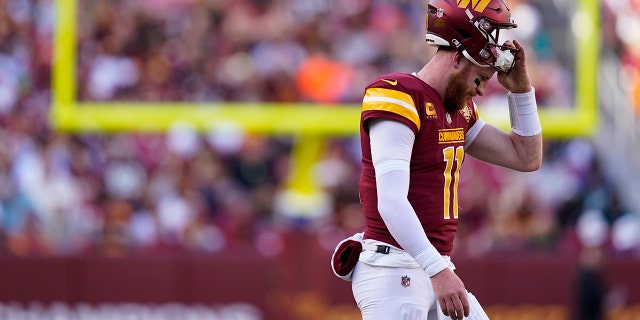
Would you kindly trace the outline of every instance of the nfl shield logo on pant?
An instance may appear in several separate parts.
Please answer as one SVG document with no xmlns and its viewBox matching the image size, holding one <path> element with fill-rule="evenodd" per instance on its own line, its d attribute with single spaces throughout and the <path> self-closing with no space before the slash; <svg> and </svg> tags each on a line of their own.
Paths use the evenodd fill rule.
<svg viewBox="0 0 640 320">
<path fill-rule="evenodd" d="M 401 280 L 401 284 L 403 287 L 407 287 L 410 286 L 410 277 L 409 277 L 405 275 L 406 276 L 402 276 Z"/>
</svg>

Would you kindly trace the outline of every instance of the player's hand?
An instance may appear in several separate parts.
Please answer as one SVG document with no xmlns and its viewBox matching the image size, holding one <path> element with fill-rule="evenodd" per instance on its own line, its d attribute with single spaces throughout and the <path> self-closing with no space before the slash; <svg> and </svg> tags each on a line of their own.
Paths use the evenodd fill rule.
<svg viewBox="0 0 640 320">
<path fill-rule="evenodd" d="M 462 281 L 455 273 L 448 268 L 446 268 L 432 277 L 430 278 L 439 304 L 444 314 L 454 320 L 463 320 L 463 318 L 469 316 L 470 309 L 466 290 Z"/>
<path fill-rule="evenodd" d="M 517 50 L 514 55 L 515 63 L 509 72 L 498 72 L 497 76 L 499 83 L 505 87 L 508 90 L 514 93 L 523 93 L 531 91 L 531 85 L 529 75 L 526 68 L 526 54 L 523 46 L 516 40 L 512 41 L 506 41 L 503 45 L 513 48 Z"/>
</svg>

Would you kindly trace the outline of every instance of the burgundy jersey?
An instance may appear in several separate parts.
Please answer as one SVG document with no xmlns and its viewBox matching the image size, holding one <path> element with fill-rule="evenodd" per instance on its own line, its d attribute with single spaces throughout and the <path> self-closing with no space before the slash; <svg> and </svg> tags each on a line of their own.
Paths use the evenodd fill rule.
<svg viewBox="0 0 640 320">
<path fill-rule="evenodd" d="M 458 195 L 459 172 L 465 155 L 464 150 L 465 139 L 468 129 L 479 119 L 475 105 L 470 99 L 460 111 L 450 112 L 445 110 L 443 102 L 437 91 L 415 76 L 409 74 L 393 73 L 378 77 L 367 86 L 362 105 L 360 128 L 363 169 L 359 184 L 360 199 L 366 221 L 364 239 L 374 239 L 400 247 L 387 228 L 377 208 L 376 179 L 372 162 L 368 127 L 370 119 L 379 118 L 391 119 L 402 122 L 411 128 L 416 135 L 410 162 L 410 182 L 408 199 L 415 211 L 430 241 L 441 254 L 450 255 L 459 218 Z"/>
</svg>

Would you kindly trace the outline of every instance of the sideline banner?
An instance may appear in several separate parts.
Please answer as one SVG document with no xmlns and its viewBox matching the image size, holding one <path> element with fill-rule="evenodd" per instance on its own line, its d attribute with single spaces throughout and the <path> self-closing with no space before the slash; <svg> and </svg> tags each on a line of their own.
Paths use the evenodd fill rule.
<svg viewBox="0 0 640 320">
<path fill-rule="evenodd" d="M 223 319 L 220 315 L 223 310 L 248 312 L 259 319 L 358 319 L 359 313 L 352 296 L 350 282 L 336 278 L 328 264 L 333 248 L 324 248 L 313 233 L 287 236 L 284 253 L 273 257 L 260 256 L 256 251 L 208 255 L 133 256 L 121 258 L 93 257 L 71 257 L 23 258 L 0 256 L 0 310 L 37 310 L 57 305 L 58 310 L 89 310 L 86 306 L 111 306 L 117 310 L 126 305 L 129 310 L 170 310 L 195 308 Z M 492 319 L 508 319 L 513 312 L 531 315 L 531 319 L 568 319 L 575 307 L 579 275 L 577 259 L 568 255 L 561 256 L 548 254 L 473 258 L 456 258 L 457 272 L 481 302 Z M 620 316 L 640 316 L 640 279 L 637 275 L 640 262 L 637 258 L 616 258 L 608 261 L 600 272 L 609 300 L 612 304 L 608 313 Z"/>
</svg>

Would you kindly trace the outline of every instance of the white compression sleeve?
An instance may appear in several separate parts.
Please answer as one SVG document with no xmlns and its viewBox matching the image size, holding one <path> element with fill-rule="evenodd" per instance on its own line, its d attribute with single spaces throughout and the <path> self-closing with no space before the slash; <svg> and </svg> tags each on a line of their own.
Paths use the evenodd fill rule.
<svg viewBox="0 0 640 320">
<path fill-rule="evenodd" d="M 427 237 L 415 212 L 407 198 L 408 194 L 410 175 L 410 159 L 415 136 L 412 130 L 402 123 L 391 120 L 376 120 L 371 124 L 370 135 L 372 159 L 376 173 L 376 177 L 378 200 L 378 209 L 387 227 L 395 239 L 407 253 L 414 257 L 420 266 L 425 270 L 429 277 L 433 276 L 447 267 L 447 263 L 431 243 Z"/>
<path fill-rule="evenodd" d="M 537 105 L 535 97 L 535 88 L 532 87 L 531 91 L 524 93 L 514 93 L 508 92 L 508 100 L 510 115 L 511 125 L 513 132 L 521 136 L 533 136 L 539 134 L 542 130 L 537 110 Z"/>
</svg>

